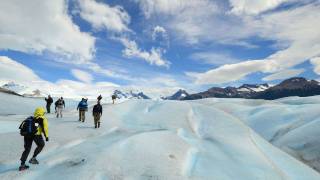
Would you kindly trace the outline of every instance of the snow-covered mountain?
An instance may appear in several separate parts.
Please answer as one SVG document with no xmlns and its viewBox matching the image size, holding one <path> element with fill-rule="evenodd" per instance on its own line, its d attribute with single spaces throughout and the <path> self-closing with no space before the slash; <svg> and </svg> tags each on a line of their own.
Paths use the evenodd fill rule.
<svg viewBox="0 0 320 180">
<path fill-rule="evenodd" d="M 259 92 L 264 91 L 269 88 L 270 88 L 270 85 L 268 84 L 257 84 L 259 85 L 253 84 L 244 84 L 236 89 L 238 90 L 236 91 L 243 92 Z"/>
<path fill-rule="evenodd" d="M 309 96 L 320 95 L 320 87 L 319 82 L 318 82 L 314 80 L 308 80 L 304 78 L 298 77 L 294 77 L 296 78 L 292 78 L 285 80 L 279 84 L 269 88 L 264 91 L 258 93 L 252 98 L 259 99 L 266 99 L 271 100 L 285 97 L 294 96 L 306 97 Z"/>
<path fill-rule="evenodd" d="M 239 87 L 225 87 L 227 88 L 215 87 L 211 88 L 206 91 L 194 94 L 189 95 L 182 99 L 183 100 L 190 100 L 208 98 L 214 97 L 221 98 L 251 98 L 256 94 L 264 91 L 271 87 L 267 84 L 245 84 Z"/>
<path fill-rule="evenodd" d="M 301 155 L 306 159 L 317 160 L 318 150 L 314 145 L 319 144 L 317 140 L 320 134 L 318 130 L 319 126 L 317 113 L 320 102 L 320 97 L 306 99 L 302 98 L 295 98 L 291 100 L 281 101 L 248 100 L 244 99 L 209 99 L 194 101 L 170 101 L 130 100 L 114 105 L 104 105 L 100 129 L 95 129 L 90 115 L 84 123 L 78 123 L 78 112 L 65 110 L 65 115 L 62 119 L 56 120 L 53 114 L 47 115 L 50 123 L 50 140 L 38 157 L 40 164 L 32 167 L 25 173 L 17 172 L 18 163 L 23 146 L 22 138 L 17 131 L 18 126 L 27 114 L 7 116 L 0 116 L 0 179 L 53 179 L 157 179 L 180 180 L 208 180 L 215 179 L 232 180 L 236 179 L 255 180 L 282 180 L 286 179 L 295 180 L 307 179 L 312 180 L 320 179 L 319 173 L 281 150 L 269 143 L 261 137 L 267 138 L 275 132 L 279 132 L 277 142 L 292 149 L 300 150 L 306 148 Z M 2 97 L 15 105 L 6 108 L 11 108 L 16 114 L 27 105 L 19 103 L 23 99 L 27 99 L 29 103 L 40 100 L 6 95 Z M 299 121 L 311 123 L 300 126 L 295 116 L 304 111 L 308 118 Z M 0 100 L 0 107 L 5 107 L 7 102 Z M 307 127 L 311 129 L 307 133 L 303 133 Z M 296 114 L 287 114 L 302 109 Z M 295 126 L 285 127 L 290 124 Z M 287 128 L 291 131 L 283 131 Z"/>
<path fill-rule="evenodd" d="M 17 93 L 21 95 L 25 92 L 29 90 L 29 88 L 25 86 L 18 84 L 14 82 L 9 82 L 1 86 L 3 88 Z"/>
<path fill-rule="evenodd" d="M 126 99 L 150 99 L 149 97 L 142 92 L 135 92 L 131 90 L 128 92 L 121 91 L 119 90 L 115 90 L 113 94 L 114 96 L 115 94 L 118 99 L 123 99 L 121 100 Z"/>
<path fill-rule="evenodd" d="M 48 95 L 44 93 L 38 89 L 33 89 L 29 87 L 13 82 L 9 82 L 5 84 L 0 87 L 2 88 L 15 93 L 22 96 L 29 97 L 44 97 Z"/>
<path fill-rule="evenodd" d="M 171 96 L 169 96 L 162 99 L 166 100 L 181 100 L 189 95 L 186 90 L 180 89 L 178 91 Z"/>
<path fill-rule="evenodd" d="M 316 95 L 320 95 L 320 86 L 318 81 L 312 80 L 308 80 L 304 78 L 298 77 L 294 77 L 296 78 L 291 78 L 284 81 L 274 86 L 271 86 L 267 84 L 261 84 L 255 85 L 245 84 L 239 87 L 225 87 L 227 88 L 213 87 L 206 91 L 190 95 L 182 100 L 190 100 L 208 98 L 212 97 L 221 98 L 238 98 L 257 99 L 261 99 L 272 100 L 292 96 L 298 96 L 303 97 Z"/>
</svg>

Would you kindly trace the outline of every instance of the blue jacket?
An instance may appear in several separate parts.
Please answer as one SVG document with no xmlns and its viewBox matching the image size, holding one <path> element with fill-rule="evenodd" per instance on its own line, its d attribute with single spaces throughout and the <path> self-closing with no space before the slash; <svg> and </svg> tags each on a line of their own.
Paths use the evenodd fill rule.
<svg viewBox="0 0 320 180">
<path fill-rule="evenodd" d="M 83 100 L 84 101 L 80 101 L 78 105 L 77 109 L 84 110 L 88 109 L 88 106 L 87 101 Z"/>
</svg>

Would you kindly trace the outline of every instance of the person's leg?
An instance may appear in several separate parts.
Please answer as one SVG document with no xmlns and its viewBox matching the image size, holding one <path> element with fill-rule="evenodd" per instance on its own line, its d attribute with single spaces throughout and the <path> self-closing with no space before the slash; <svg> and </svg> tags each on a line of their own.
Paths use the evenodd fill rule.
<svg viewBox="0 0 320 180">
<path fill-rule="evenodd" d="M 81 121 L 84 122 L 85 121 L 84 112 L 86 111 L 82 110 L 81 111 Z"/>
<path fill-rule="evenodd" d="M 97 118 L 98 128 L 100 128 L 100 121 L 101 115 L 100 114 L 96 115 L 99 116 Z"/>
<path fill-rule="evenodd" d="M 96 129 L 97 127 L 97 114 L 94 114 L 94 123 Z"/>
<path fill-rule="evenodd" d="M 37 147 L 34 152 L 33 157 L 34 158 L 38 157 L 37 156 L 42 150 L 45 145 L 45 143 L 43 139 L 42 135 L 36 135 L 34 138 L 34 142 L 36 143 Z"/>
<path fill-rule="evenodd" d="M 59 115 L 62 119 L 62 107 L 60 107 L 58 108 L 59 114 Z"/>
<path fill-rule="evenodd" d="M 82 110 L 79 110 L 79 118 L 81 122 L 82 120 Z"/>
<path fill-rule="evenodd" d="M 21 165 L 24 165 L 26 160 L 27 160 L 29 154 L 32 146 L 33 138 L 31 137 L 24 137 L 24 153 L 23 151 L 22 155 L 20 159 L 21 161 Z"/>
<path fill-rule="evenodd" d="M 50 106 L 48 104 L 46 105 L 47 113 L 50 113 Z"/>
</svg>

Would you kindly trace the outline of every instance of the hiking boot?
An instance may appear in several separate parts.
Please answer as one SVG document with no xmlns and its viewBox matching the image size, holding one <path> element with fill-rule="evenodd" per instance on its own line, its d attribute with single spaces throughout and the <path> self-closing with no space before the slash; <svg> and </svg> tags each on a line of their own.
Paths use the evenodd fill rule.
<svg viewBox="0 0 320 180">
<path fill-rule="evenodd" d="M 29 169 L 29 166 L 28 166 L 24 164 L 19 167 L 19 171 L 21 171 Z"/>
<path fill-rule="evenodd" d="M 95 128 L 97 128 L 97 125 L 95 125 Z"/>
<path fill-rule="evenodd" d="M 100 128 L 100 122 L 98 122 L 98 128 Z"/>
<path fill-rule="evenodd" d="M 38 160 L 37 159 L 33 157 L 33 159 L 32 157 L 29 161 L 29 163 L 34 164 L 39 164 Z"/>
</svg>

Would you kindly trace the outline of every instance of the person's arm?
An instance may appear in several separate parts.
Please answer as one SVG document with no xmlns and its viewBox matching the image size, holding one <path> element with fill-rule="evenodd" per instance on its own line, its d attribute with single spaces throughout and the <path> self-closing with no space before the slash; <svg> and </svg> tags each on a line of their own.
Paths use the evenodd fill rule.
<svg viewBox="0 0 320 180">
<path fill-rule="evenodd" d="M 46 139 L 47 142 L 49 140 L 48 127 L 48 121 L 44 116 L 43 119 L 43 132 Z"/>
</svg>

